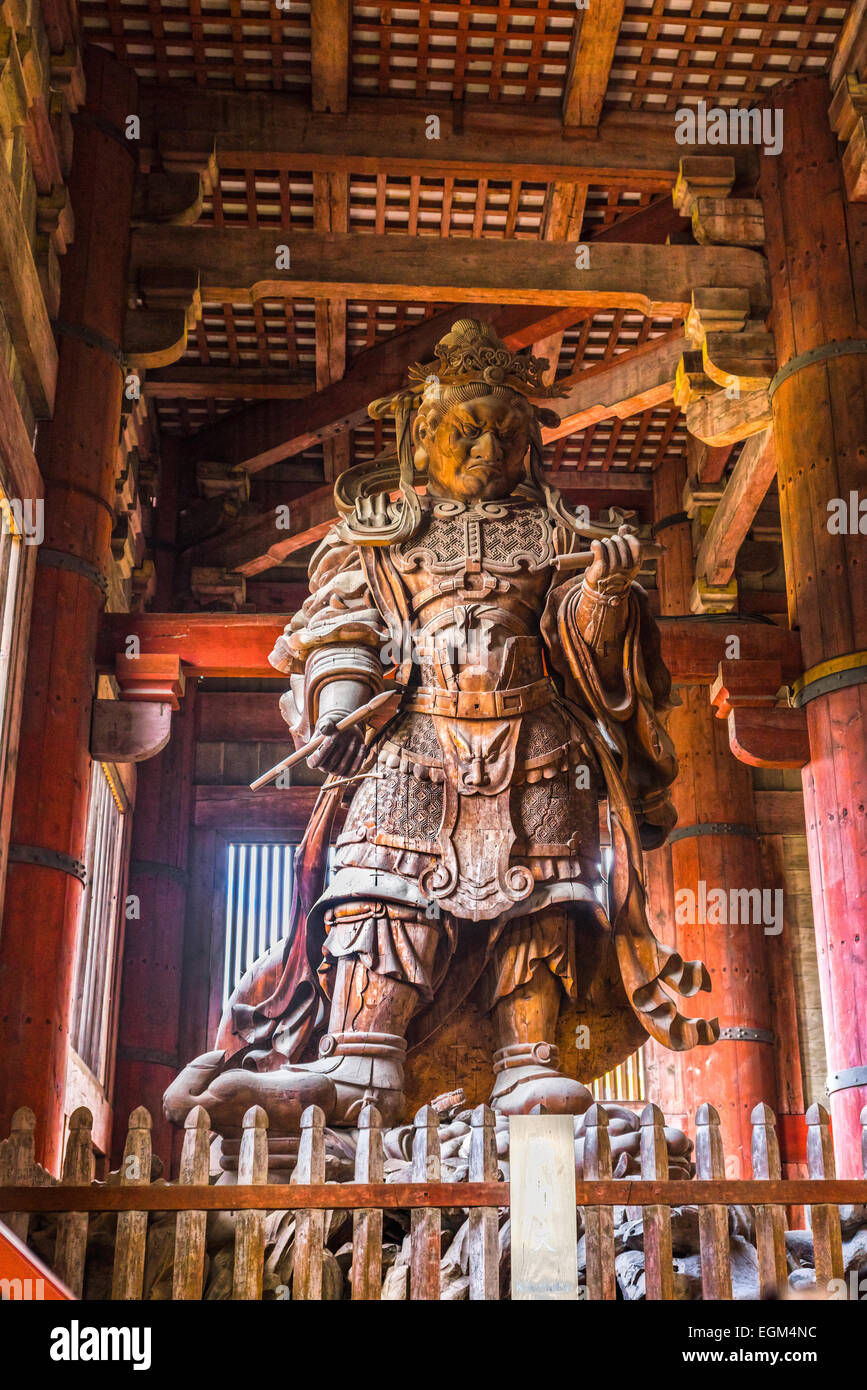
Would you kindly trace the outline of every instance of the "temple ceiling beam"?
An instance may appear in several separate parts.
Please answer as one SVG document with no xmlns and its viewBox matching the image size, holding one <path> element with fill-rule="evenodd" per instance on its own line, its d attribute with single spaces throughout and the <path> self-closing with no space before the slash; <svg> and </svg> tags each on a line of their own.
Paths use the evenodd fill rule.
<svg viewBox="0 0 867 1390">
<path fill-rule="evenodd" d="M 735 288 L 748 293 L 751 317 L 759 318 L 769 307 L 767 266 L 759 253 L 738 247 L 662 246 L 600 243 L 578 256 L 572 243 L 435 238 L 395 235 L 283 233 L 276 229 L 156 226 L 134 230 L 130 267 L 135 282 L 144 272 L 152 294 L 158 293 L 159 276 L 178 277 L 199 274 L 202 299 L 240 304 L 259 300 L 322 296 L 386 301 L 549 305 L 588 309 L 623 308 L 649 315 L 686 317 L 695 286 Z"/>
<path fill-rule="evenodd" d="M 216 148 L 221 165 L 227 168 L 411 176 L 604 183 L 607 179 L 635 189 L 661 190 L 674 183 L 685 147 L 676 143 L 673 113 L 611 112 L 602 119 L 594 140 L 577 139 L 563 127 L 559 103 L 523 111 L 518 123 L 514 107 L 483 103 L 469 105 L 424 99 L 352 99 L 349 121 L 311 110 L 304 97 L 272 92 L 235 92 L 152 85 L 140 95 L 143 158 L 170 170 L 193 166 Z M 720 146 L 716 153 L 734 155 L 739 173 L 746 177 L 758 167 L 753 148 Z M 438 133 L 430 139 L 428 120 L 433 114 L 439 121 Z M 395 139 L 395 121 L 399 123 L 400 139 Z"/>
</svg>

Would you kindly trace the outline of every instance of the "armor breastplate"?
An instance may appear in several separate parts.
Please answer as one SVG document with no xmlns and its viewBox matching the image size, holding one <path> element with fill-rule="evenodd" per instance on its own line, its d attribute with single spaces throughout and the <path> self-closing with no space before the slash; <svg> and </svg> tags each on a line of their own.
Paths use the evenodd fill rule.
<svg viewBox="0 0 867 1390">
<path fill-rule="evenodd" d="M 447 684 L 462 691 L 503 689 L 527 685 L 544 677 L 538 624 L 550 582 L 550 574 L 555 554 L 553 525 L 544 506 L 524 498 L 500 502 L 481 502 L 469 507 L 454 501 L 430 501 L 425 508 L 425 519 L 418 534 L 390 552 L 410 599 L 421 686 L 430 688 Z M 444 678 L 443 663 L 451 669 Z"/>
</svg>

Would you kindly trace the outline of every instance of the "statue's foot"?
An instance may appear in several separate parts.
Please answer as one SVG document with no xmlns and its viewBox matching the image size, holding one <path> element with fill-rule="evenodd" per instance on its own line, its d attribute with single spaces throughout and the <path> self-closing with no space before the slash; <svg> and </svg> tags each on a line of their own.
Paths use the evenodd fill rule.
<svg viewBox="0 0 867 1390">
<path fill-rule="evenodd" d="M 187 1065 L 163 1095 L 165 1118 L 181 1126 L 193 1107 L 200 1104 L 207 1111 L 212 1129 L 225 1137 L 238 1137 L 242 1131 L 244 1114 L 252 1106 L 261 1106 L 268 1116 L 270 1136 L 299 1134 L 301 1114 L 306 1107 L 314 1104 L 320 1106 L 329 1122 L 337 1107 L 336 1089 L 327 1075 L 286 1068 L 263 1073 L 239 1067 L 222 1070 L 226 1059 L 225 1052 L 214 1051 L 200 1056 Z"/>
<path fill-rule="evenodd" d="M 493 1110 L 505 1114 L 530 1114 L 538 1107 L 549 1113 L 581 1115 L 593 1102 L 592 1094 L 584 1085 L 558 1072 L 559 1052 L 555 1045 L 547 1042 L 512 1044 L 494 1054 L 495 1084 L 489 1101 Z"/>
<path fill-rule="evenodd" d="M 316 1062 L 288 1068 L 279 1074 L 291 1077 L 317 1077 L 334 1088 L 336 1105 L 327 1120 L 334 1127 L 354 1126 L 364 1105 L 370 1103 L 378 1108 L 384 1127 L 394 1126 L 402 1119 L 404 1100 L 403 1088 L 406 1041 L 398 1035 L 368 1032 L 344 1032 L 324 1035 L 319 1046 L 320 1057 Z"/>
</svg>

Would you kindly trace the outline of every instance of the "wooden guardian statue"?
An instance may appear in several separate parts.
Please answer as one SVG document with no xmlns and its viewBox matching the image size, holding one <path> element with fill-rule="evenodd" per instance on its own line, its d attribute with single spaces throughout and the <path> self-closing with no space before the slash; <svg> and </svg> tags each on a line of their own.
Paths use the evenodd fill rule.
<svg viewBox="0 0 867 1390">
<path fill-rule="evenodd" d="M 490 1044 L 490 1104 L 501 1113 L 584 1112 L 592 1099 L 585 1083 L 623 1060 L 649 1035 L 676 1051 L 715 1042 L 717 1024 L 681 1015 L 677 1000 L 710 988 L 706 970 L 657 942 L 647 921 L 641 851 L 661 845 L 675 821 L 668 789 L 677 772 L 674 750 L 661 722 L 672 688 L 643 590 L 634 582 L 642 560 L 640 540 L 628 526 L 580 524 L 541 476 L 542 360 L 512 354 L 485 323 L 461 319 L 437 346 L 437 370 L 413 369 L 407 389 L 369 409 L 395 418 L 397 454 L 343 473 L 334 490 L 340 517 L 310 562 L 310 595 L 277 644 L 270 661 L 291 679 L 280 706 L 298 746 L 325 734 L 309 763 L 329 774 L 296 859 L 296 893 L 285 939 L 247 973 L 227 1005 L 214 1052 L 195 1060 L 166 1094 L 167 1111 L 176 1121 L 201 1100 L 216 1124 L 236 1127 L 244 1107 L 256 1100 L 270 1112 L 272 1128 L 300 1105 L 320 1104 L 331 1126 L 353 1126 L 364 1102 L 372 1099 L 390 1125 L 404 1119 L 407 1055 L 429 1047 L 472 1007 Z M 605 910 L 600 897 L 599 801 L 607 801 L 613 856 Z M 338 722 L 390 687 L 396 698 L 379 718 L 337 730 Z M 335 814 L 345 796 L 349 803 L 327 888 L 325 868 Z M 588 1045 L 576 1051 L 573 1038 L 582 1024 Z"/>
</svg>

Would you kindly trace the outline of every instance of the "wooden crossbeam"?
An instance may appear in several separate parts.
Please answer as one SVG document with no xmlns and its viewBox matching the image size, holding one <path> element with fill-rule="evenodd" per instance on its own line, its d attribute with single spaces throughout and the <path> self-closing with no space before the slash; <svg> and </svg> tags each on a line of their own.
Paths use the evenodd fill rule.
<svg viewBox="0 0 867 1390">
<path fill-rule="evenodd" d="M 311 101 L 313 111 L 341 115 L 346 113 L 348 101 L 350 36 L 351 32 L 351 0 L 317 0 L 310 8 L 311 52 Z"/>
<path fill-rule="evenodd" d="M 324 536 L 337 518 L 332 484 L 328 483 L 289 503 L 290 527 L 278 527 L 278 510 L 256 514 L 248 520 L 234 523 L 228 531 L 194 547 L 186 553 L 193 565 L 216 565 L 249 577 L 278 565 L 294 552 L 304 549 Z"/>
<path fill-rule="evenodd" d="M 563 122 L 566 127 L 582 127 L 595 131 L 599 124 L 615 52 L 615 48 L 625 8 L 625 0 L 604 0 L 578 12 L 567 68 L 563 101 Z"/>
<path fill-rule="evenodd" d="M 489 318 L 510 348 L 519 350 L 582 319 L 585 311 L 514 306 L 494 312 L 485 304 L 472 304 L 442 311 L 359 355 L 345 378 L 309 396 L 302 404 L 264 403 L 201 431 L 188 442 L 193 458 L 221 460 L 255 473 L 366 421 L 369 402 L 396 390 L 405 383 L 407 364 L 417 360 L 425 362 L 432 358 L 435 344 L 460 316 Z"/>
<path fill-rule="evenodd" d="M 558 426 L 543 429 L 543 440 L 547 442 L 576 433 L 601 420 L 611 418 L 623 419 L 672 400 L 677 364 L 688 343 L 678 331 L 651 342 L 632 352 L 624 353 L 607 362 L 580 372 L 571 385 L 566 396 L 550 403 L 562 418 Z"/>
<path fill-rule="evenodd" d="M 738 288 L 749 293 L 752 317 L 761 317 L 770 305 L 766 262 L 757 252 L 738 248 L 683 245 L 643 246 L 605 242 L 593 247 L 586 268 L 576 268 L 575 248 L 569 243 L 374 235 L 292 233 L 288 240 L 291 262 L 289 269 L 276 269 L 277 247 L 286 236 L 269 228 L 146 227 L 133 231 L 131 265 L 134 278 L 144 271 L 153 290 L 162 276 L 200 275 L 202 299 L 239 304 L 260 300 L 323 296 L 386 301 L 553 305 L 560 308 L 623 308 L 654 316 L 686 317 L 695 285 Z"/>
<path fill-rule="evenodd" d="M 732 577 L 738 552 L 763 501 L 776 472 L 776 455 L 773 429 L 769 428 L 752 436 L 746 442 L 701 544 L 696 560 L 696 578 L 714 586 L 726 585 Z"/>
<path fill-rule="evenodd" d="M 169 653 L 180 658 L 187 681 L 197 677 L 270 678 L 285 684 L 287 679 L 268 665 L 267 659 L 288 617 L 270 615 L 121 613 L 103 615 L 97 643 L 97 669 L 101 672 L 114 672 L 116 654 L 125 652 L 130 634 L 139 637 L 141 654 Z M 798 632 L 732 618 L 732 624 L 710 624 L 697 618 L 658 618 L 662 642 L 662 657 L 677 684 L 711 685 L 716 678 L 720 662 L 725 659 L 729 636 L 736 626 L 741 643 L 741 658 L 780 661 L 783 681 L 791 682 L 803 670 Z"/>
<path fill-rule="evenodd" d="M 153 84 L 142 88 L 139 100 L 143 128 L 142 151 L 147 156 L 158 155 L 167 169 L 192 167 L 217 148 L 221 168 L 289 170 L 403 176 L 508 179 L 620 183 L 632 189 L 661 189 L 675 181 L 681 156 L 690 150 L 676 142 L 674 114 L 615 111 L 603 116 L 594 140 L 574 140 L 565 132 L 558 102 L 522 110 L 517 121 L 515 105 L 442 103 L 429 99 L 352 99 L 348 121 L 335 122 L 329 114 L 312 112 L 304 97 L 274 92 L 235 92 Z M 755 150 L 738 146 L 715 151 L 734 155 L 745 177 L 757 169 Z M 427 138 L 427 118 L 432 114 L 439 118 L 439 138 Z M 600 9 L 610 8 L 613 0 L 605 0 Z M 400 138 L 395 140 L 395 122 L 399 123 Z"/>
</svg>

